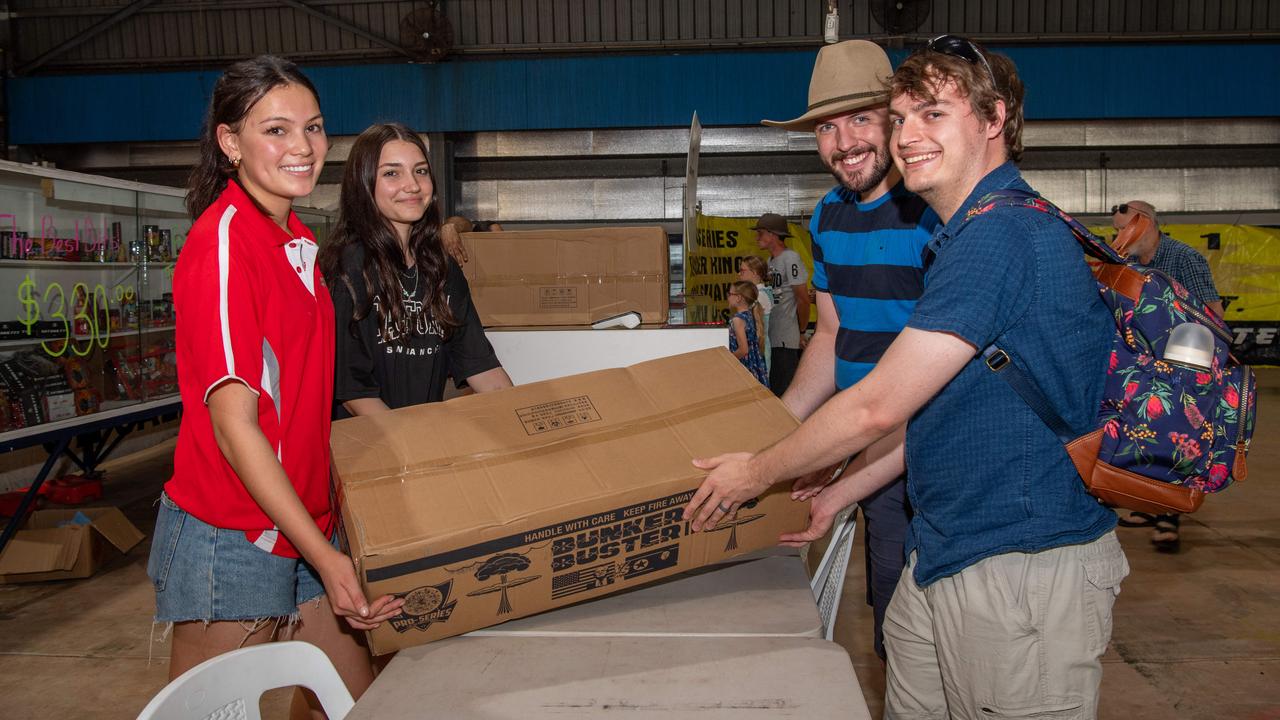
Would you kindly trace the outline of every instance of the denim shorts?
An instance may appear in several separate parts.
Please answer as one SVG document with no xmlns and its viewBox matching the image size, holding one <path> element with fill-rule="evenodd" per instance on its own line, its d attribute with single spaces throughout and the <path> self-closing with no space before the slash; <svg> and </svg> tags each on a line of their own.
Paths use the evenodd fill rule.
<svg viewBox="0 0 1280 720">
<path fill-rule="evenodd" d="M 293 615 L 299 606 L 324 595 L 324 587 L 316 571 L 303 560 L 277 556 L 261 549 L 249 542 L 243 530 L 222 529 L 206 524 L 178 507 L 167 495 L 162 492 L 147 570 L 156 592 L 156 622 L 255 620 Z"/>
</svg>

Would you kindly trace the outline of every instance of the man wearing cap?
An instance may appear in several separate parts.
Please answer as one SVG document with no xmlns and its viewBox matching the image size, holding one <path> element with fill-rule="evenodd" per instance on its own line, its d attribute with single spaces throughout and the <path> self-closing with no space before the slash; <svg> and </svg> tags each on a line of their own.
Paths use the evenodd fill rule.
<svg viewBox="0 0 1280 720">
<path fill-rule="evenodd" d="M 800 418 L 807 417 L 835 393 L 852 386 L 868 374 L 905 325 L 923 289 L 921 255 L 940 219 L 924 200 L 906 189 L 889 153 L 888 85 L 892 70 L 886 53 L 873 42 L 854 40 L 824 47 L 818 54 L 810 85 L 808 112 L 792 121 L 764 121 L 765 125 L 815 133 L 819 155 L 839 184 L 818 202 L 810 223 L 814 258 L 814 280 L 818 309 L 818 325 L 783 401 Z M 882 620 L 905 562 L 904 541 L 910 515 L 903 477 L 860 502 L 865 532 L 867 600 L 874 610 L 874 649 L 884 659 Z"/>
<path fill-rule="evenodd" d="M 1112 224 L 1118 230 L 1123 228 L 1137 215 L 1145 215 L 1153 221 L 1145 232 L 1125 247 L 1115 249 L 1142 264 L 1159 271 L 1177 281 L 1220 317 L 1224 316 L 1224 308 L 1206 259 L 1195 249 L 1163 233 L 1159 228 L 1154 206 L 1144 201 L 1135 200 L 1112 207 Z M 1133 511 L 1120 518 L 1119 523 L 1126 527 L 1153 527 L 1151 541 L 1157 551 L 1167 553 L 1180 552 L 1180 516 L 1176 514 L 1154 515 Z"/>
<path fill-rule="evenodd" d="M 770 315 L 769 334 L 770 349 L 769 370 L 770 390 L 781 397 L 786 391 L 796 371 L 805 342 L 804 332 L 807 328 L 809 315 L 808 273 L 798 253 L 786 247 L 785 241 L 790 235 L 786 220 L 775 212 L 762 214 L 754 227 L 758 246 L 770 254 L 768 263 L 774 308 Z"/>
</svg>

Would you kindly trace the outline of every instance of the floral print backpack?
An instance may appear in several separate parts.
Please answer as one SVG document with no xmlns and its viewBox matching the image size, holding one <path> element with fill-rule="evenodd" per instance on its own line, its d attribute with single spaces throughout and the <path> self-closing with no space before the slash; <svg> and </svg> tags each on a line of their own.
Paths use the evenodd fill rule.
<svg viewBox="0 0 1280 720">
<path fill-rule="evenodd" d="M 1256 406 L 1256 382 L 1252 369 L 1231 356 L 1231 335 L 1226 325 L 1178 282 L 1157 270 L 1130 264 L 1100 238 L 1041 197 L 1017 190 L 1001 190 L 983 197 L 961 222 L 999 207 L 1025 207 L 1058 217 L 1069 226 L 1085 253 L 1099 262 L 1090 262 L 1103 299 L 1117 324 L 1095 431 L 1076 438 L 1029 376 L 994 344 L 983 351 L 988 367 L 1002 376 L 1062 440 L 1090 492 L 1107 504 L 1150 513 L 1186 513 L 1199 508 L 1205 493 L 1217 492 L 1247 476 L 1246 457 L 1254 426 Z M 1213 359 L 1206 371 L 1164 361 L 1165 345 L 1173 328 L 1186 322 L 1208 327 L 1214 337 Z M 1121 232 L 1122 236 L 1140 236 L 1152 221 L 1138 214 Z"/>
</svg>

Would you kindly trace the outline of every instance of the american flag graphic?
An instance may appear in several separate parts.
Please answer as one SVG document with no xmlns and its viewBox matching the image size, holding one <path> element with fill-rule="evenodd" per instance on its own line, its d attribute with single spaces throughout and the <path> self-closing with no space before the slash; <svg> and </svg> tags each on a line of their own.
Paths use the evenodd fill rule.
<svg viewBox="0 0 1280 720">
<path fill-rule="evenodd" d="M 552 583 L 552 599 L 559 598 L 612 584 L 615 580 L 617 575 L 617 568 L 612 562 L 583 568 L 554 577 Z"/>
</svg>

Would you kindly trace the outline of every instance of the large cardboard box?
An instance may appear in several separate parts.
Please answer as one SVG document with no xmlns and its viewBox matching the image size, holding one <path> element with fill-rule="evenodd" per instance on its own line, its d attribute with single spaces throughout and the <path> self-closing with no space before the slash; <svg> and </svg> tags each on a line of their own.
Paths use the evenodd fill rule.
<svg viewBox="0 0 1280 720">
<path fill-rule="evenodd" d="M 95 508 L 44 510 L 33 512 L 24 527 L 8 543 L 0 556 L 0 584 L 6 584 L 84 578 L 89 577 L 108 560 L 129 551 L 145 537 L 116 507 Z"/>
<path fill-rule="evenodd" d="M 668 322 L 669 286 L 669 247 L 665 231 L 658 226 L 535 231 L 512 231 L 462 234 L 462 239 L 470 258 L 463 268 L 477 310 L 484 326 L 557 325 L 583 325 L 631 311 L 640 312 L 643 324 Z"/>
<path fill-rule="evenodd" d="M 392 592 L 407 599 L 401 614 L 370 634 L 370 646 L 380 654 L 629 588 L 776 543 L 780 533 L 804 528 L 808 507 L 789 499 L 789 485 L 778 485 L 714 529 L 693 535 L 681 518 L 683 508 L 705 475 L 690 460 L 726 452 L 761 449 L 796 428 L 797 420 L 724 349 L 716 348 L 421 406 L 334 422 L 331 446 L 349 547 L 369 598 Z"/>
</svg>

